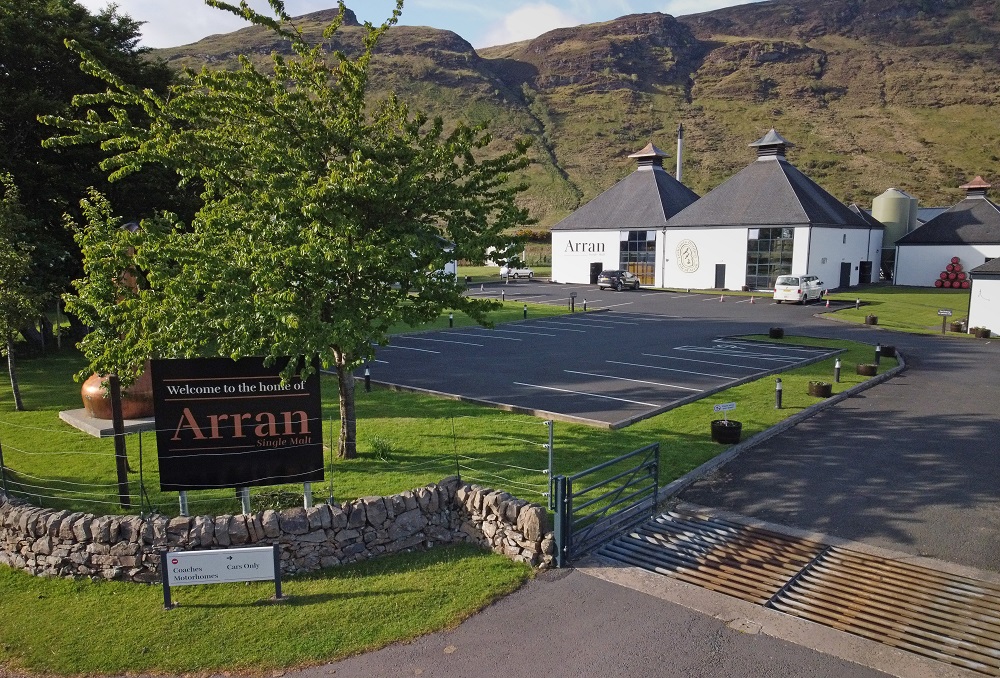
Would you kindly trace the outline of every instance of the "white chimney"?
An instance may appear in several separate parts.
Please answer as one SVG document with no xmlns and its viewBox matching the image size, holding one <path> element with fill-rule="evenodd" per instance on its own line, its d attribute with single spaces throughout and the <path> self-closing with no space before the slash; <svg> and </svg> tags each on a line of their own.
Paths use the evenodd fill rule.
<svg viewBox="0 0 1000 678">
<path fill-rule="evenodd" d="M 676 173 L 675 177 L 678 182 L 682 182 L 682 164 L 683 142 L 683 124 L 680 122 L 678 129 L 676 165 Z"/>
</svg>

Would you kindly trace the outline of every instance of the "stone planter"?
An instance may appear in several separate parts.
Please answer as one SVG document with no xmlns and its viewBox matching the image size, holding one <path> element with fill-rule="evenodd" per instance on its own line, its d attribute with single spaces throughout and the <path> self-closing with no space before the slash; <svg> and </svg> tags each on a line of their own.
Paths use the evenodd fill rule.
<svg viewBox="0 0 1000 678">
<path fill-rule="evenodd" d="M 773 327 L 769 329 L 769 338 L 774 339 L 782 339 L 784 336 L 784 332 L 783 328 L 777 327 Z"/>
<path fill-rule="evenodd" d="M 725 444 L 735 444 L 740 442 L 742 427 L 742 422 L 731 420 L 713 420 L 711 423 L 711 438 L 713 442 Z"/>
<path fill-rule="evenodd" d="M 963 322 L 951 322 L 949 325 L 949 330 L 954 333 L 965 333 L 965 326 Z"/>
<path fill-rule="evenodd" d="M 856 368 L 856 374 L 863 376 L 876 376 L 878 372 L 878 366 L 874 364 L 858 364 Z"/>
<path fill-rule="evenodd" d="M 986 339 L 991 338 L 991 332 L 990 328 L 980 327 L 975 328 L 975 334 L 976 338 L 984 338 Z"/>
<path fill-rule="evenodd" d="M 864 321 L 866 325 L 878 325 L 878 317 L 875 315 L 867 315 Z"/>
<path fill-rule="evenodd" d="M 811 396 L 823 398 L 829 398 L 832 394 L 832 384 L 827 382 L 815 381 L 810 381 L 808 384 L 808 394 Z"/>
</svg>

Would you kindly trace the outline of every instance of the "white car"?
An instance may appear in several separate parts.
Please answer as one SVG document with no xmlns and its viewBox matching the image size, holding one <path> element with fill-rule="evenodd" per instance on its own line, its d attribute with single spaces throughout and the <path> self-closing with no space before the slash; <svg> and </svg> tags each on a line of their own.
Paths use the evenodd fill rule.
<svg viewBox="0 0 1000 678">
<path fill-rule="evenodd" d="M 811 299 L 822 299 L 824 291 L 823 282 L 813 275 L 785 275 L 777 277 L 773 298 L 779 305 L 782 301 L 797 302 L 804 304 Z"/>
<path fill-rule="evenodd" d="M 509 278 L 516 279 L 522 278 L 533 279 L 533 271 L 531 268 L 521 267 L 510 268 L 506 266 L 500 267 L 500 278 L 505 279 Z"/>
</svg>

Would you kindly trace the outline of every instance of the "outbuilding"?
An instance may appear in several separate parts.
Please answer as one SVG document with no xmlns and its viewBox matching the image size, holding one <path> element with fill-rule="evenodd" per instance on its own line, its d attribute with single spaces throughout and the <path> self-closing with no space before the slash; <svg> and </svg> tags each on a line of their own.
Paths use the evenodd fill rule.
<svg viewBox="0 0 1000 678">
<path fill-rule="evenodd" d="M 772 289 L 778 276 L 792 273 L 818 276 L 827 288 L 843 288 L 872 281 L 873 263 L 879 261 L 884 227 L 881 223 L 844 205 L 787 161 L 785 152 L 791 144 L 774 129 L 749 147 L 757 149 L 757 160 L 669 220 L 663 236 L 668 258 L 663 261 L 662 287 Z"/>
<path fill-rule="evenodd" d="M 698 196 L 663 169 L 663 161 L 668 155 L 651 143 L 643 149 L 628 156 L 639 163 L 635 171 L 552 227 L 552 281 L 567 283 L 596 284 L 598 274 L 605 269 L 629 270 L 637 275 L 643 285 L 659 285 L 657 262 L 663 259 L 659 236 L 667 226 L 668 219 L 697 200 Z"/>
<path fill-rule="evenodd" d="M 989 260 L 985 263 L 970 270 L 971 280 L 971 293 L 968 322 L 970 327 L 984 327 L 989 329 L 993 335 L 1000 335 L 1000 257 Z"/>
<path fill-rule="evenodd" d="M 1000 209 L 986 196 L 991 185 L 978 175 L 974 180 L 962 186 L 966 191 L 966 198 L 954 206 L 939 214 L 897 241 L 894 282 L 900 285 L 950 287 L 971 286 L 967 272 L 991 259 L 1000 258 Z"/>
</svg>

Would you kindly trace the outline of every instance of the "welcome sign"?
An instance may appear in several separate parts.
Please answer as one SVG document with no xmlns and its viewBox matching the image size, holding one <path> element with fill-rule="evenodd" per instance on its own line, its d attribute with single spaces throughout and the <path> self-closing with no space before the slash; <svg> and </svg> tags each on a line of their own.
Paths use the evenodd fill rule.
<svg viewBox="0 0 1000 678">
<path fill-rule="evenodd" d="M 181 491 L 322 481 L 324 476 L 322 442 L 319 366 L 314 362 L 314 373 L 305 380 L 295 378 L 283 384 L 279 375 L 289 359 L 278 359 L 274 365 L 265 368 L 262 358 L 153 360 L 151 366 L 161 491 Z"/>
</svg>

